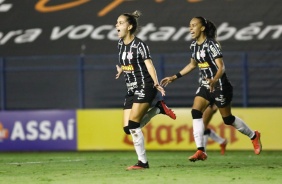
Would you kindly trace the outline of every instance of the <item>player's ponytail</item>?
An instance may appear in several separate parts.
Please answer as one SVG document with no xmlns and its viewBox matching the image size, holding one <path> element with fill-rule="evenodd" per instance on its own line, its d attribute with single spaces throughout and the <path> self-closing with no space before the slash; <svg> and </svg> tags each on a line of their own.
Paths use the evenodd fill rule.
<svg viewBox="0 0 282 184">
<path fill-rule="evenodd" d="M 216 37 L 217 39 L 217 29 L 214 23 L 208 20 L 203 17 L 199 16 L 200 17 L 194 17 L 200 20 L 201 24 L 205 27 L 204 32 L 207 37 L 210 38 L 214 39 L 218 44 L 220 47 L 220 43 L 217 41 Z"/>
<path fill-rule="evenodd" d="M 130 25 L 132 25 L 132 29 L 130 31 L 131 34 L 136 34 L 139 30 L 138 19 L 141 15 L 141 12 L 138 10 L 137 10 L 132 13 L 127 13 L 121 14 L 127 17 L 127 20 Z"/>
<path fill-rule="evenodd" d="M 208 20 L 203 17 L 199 16 L 200 17 L 194 17 L 198 19 L 199 19 L 201 23 L 205 28 L 204 32 L 207 37 L 209 38 L 216 39 L 217 35 L 217 29 L 214 23 Z"/>
</svg>

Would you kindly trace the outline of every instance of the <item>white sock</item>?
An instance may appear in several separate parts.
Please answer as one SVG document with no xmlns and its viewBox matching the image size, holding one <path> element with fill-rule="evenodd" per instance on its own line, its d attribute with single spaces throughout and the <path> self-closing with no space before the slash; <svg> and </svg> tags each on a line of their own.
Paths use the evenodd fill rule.
<svg viewBox="0 0 282 184">
<path fill-rule="evenodd" d="M 156 115 L 160 113 L 160 109 L 156 107 L 154 107 L 150 109 L 144 116 L 140 122 L 140 126 L 141 128 L 145 126 L 151 119 L 152 118 Z"/>
<path fill-rule="evenodd" d="M 239 118 L 235 116 L 235 121 L 234 121 L 232 126 L 236 128 L 237 130 L 243 134 L 249 136 L 247 137 L 251 138 L 255 135 L 254 131 L 251 130 L 245 123 L 244 121 Z"/>
<path fill-rule="evenodd" d="M 210 131 L 209 137 L 214 141 L 220 144 L 222 144 L 225 140 L 225 139 L 221 137 L 217 134 L 216 135 L 216 131 L 215 133 L 211 128 Z"/>
<path fill-rule="evenodd" d="M 204 132 L 204 127 L 203 118 L 199 118 L 201 119 L 193 119 L 193 130 L 194 138 L 197 148 L 201 147 L 205 147 L 204 144 L 203 136 Z"/>
<path fill-rule="evenodd" d="M 138 160 L 139 160 L 144 163 L 148 162 L 147 161 L 146 152 L 144 144 L 144 137 L 140 127 L 135 129 L 130 129 L 130 132 L 132 136 L 133 142 L 135 148 L 136 154 L 137 152 Z"/>
</svg>

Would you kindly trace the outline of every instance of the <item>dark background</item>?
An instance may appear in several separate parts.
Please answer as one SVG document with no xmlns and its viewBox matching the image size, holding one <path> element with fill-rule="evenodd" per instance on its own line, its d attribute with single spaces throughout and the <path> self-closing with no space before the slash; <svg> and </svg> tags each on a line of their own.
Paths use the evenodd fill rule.
<svg viewBox="0 0 282 184">
<path fill-rule="evenodd" d="M 123 2 L 104 15 L 98 14 L 116 0 L 89 1 L 77 6 L 60 10 L 43 12 L 38 9 L 39 0 L 6 0 L 0 6 L 10 4 L 11 8 L 0 12 L 0 109 L 4 110 L 17 109 L 63 109 L 86 108 L 102 108 L 121 107 L 123 103 L 123 97 L 125 93 L 125 86 L 122 78 L 115 80 L 117 57 L 117 37 L 114 37 L 117 17 L 122 13 L 140 10 L 143 14 L 140 18 L 140 26 L 154 24 L 156 29 L 147 33 L 144 40 L 149 46 L 159 78 L 174 74 L 184 67 L 189 61 L 189 46 L 191 41 L 188 33 L 173 41 L 173 37 L 179 29 L 187 29 L 191 18 L 197 16 L 203 16 L 212 21 L 219 27 L 228 23 L 228 28 L 220 32 L 218 39 L 222 46 L 227 73 L 234 86 L 234 96 L 233 105 L 240 107 L 272 107 L 282 106 L 282 63 L 282 36 L 282 23 L 281 19 L 282 1 L 278 0 L 267 1 L 239 0 L 204 0 L 193 3 L 183 0 L 165 0 L 159 3 L 154 0 L 135 0 Z M 198 73 L 195 69 L 193 73 L 166 88 L 167 95 L 165 98 L 170 106 L 179 107 L 190 107 L 193 102 L 193 97 L 197 87 Z M 85 26 L 94 29 L 86 36 L 75 39 L 68 33 L 56 40 L 50 38 L 56 27 L 61 31 L 73 25 L 72 31 Z M 72 0 L 50 0 L 45 6 L 47 10 L 78 1 Z M 39 36 L 31 41 L 18 42 L 31 36 L 27 32 L 32 29 L 42 30 Z M 101 39 L 91 37 L 91 33 L 102 26 L 107 26 L 111 29 L 100 32 Z M 175 31 L 163 41 L 159 39 L 169 30 Z M 85 30 L 76 30 L 75 34 L 82 35 Z M 235 30 L 231 36 L 225 37 L 230 30 Z M 15 36 L 8 36 L 13 33 L 19 33 Z M 159 40 L 153 39 L 158 35 Z"/>
</svg>

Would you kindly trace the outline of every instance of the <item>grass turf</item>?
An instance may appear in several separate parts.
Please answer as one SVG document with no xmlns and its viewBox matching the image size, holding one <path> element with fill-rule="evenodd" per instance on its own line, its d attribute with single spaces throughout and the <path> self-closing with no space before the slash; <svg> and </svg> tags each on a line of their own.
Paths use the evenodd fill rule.
<svg viewBox="0 0 282 184">
<path fill-rule="evenodd" d="M 268 183 L 275 184 L 282 183 L 282 151 L 263 151 L 260 155 L 256 155 L 251 151 L 227 151 L 226 155 L 222 156 L 218 151 L 208 152 L 208 159 L 205 161 L 199 161 L 194 163 L 187 160 L 187 157 L 195 153 L 191 151 L 147 151 L 147 155 L 149 160 L 150 168 L 145 170 L 126 171 L 125 168 L 137 162 L 135 152 L 131 151 L 97 151 L 93 152 L 40 152 L 8 153 L 0 153 L 0 184 L 10 183 L 17 184 L 23 183 L 32 184 L 79 184 L 91 184 L 95 183 L 100 184 L 132 183 L 136 184 L 140 183 L 145 184 L 182 184 L 187 183 L 210 184 L 224 183 L 239 184 L 261 184 Z"/>
</svg>

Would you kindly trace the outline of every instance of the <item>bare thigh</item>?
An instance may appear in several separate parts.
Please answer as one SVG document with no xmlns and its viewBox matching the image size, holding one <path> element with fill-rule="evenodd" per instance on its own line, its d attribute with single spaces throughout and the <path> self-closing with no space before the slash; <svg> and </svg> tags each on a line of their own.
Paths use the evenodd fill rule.
<svg viewBox="0 0 282 184">
<path fill-rule="evenodd" d="M 123 114 L 123 121 L 124 127 L 127 126 L 128 126 L 129 117 L 131 112 L 131 109 L 124 109 Z"/>
<path fill-rule="evenodd" d="M 226 117 L 230 116 L 231 114 L 232 116 L 231 109 L 231 104 L 228 105 L 224 107 L 220 108 L 218 108 L 218 109 L 220 113 L 223 118 Z"/>
<path fill-rule="evenodd" d="M 124 109 L 123 122 L 124 126 L 128 126 L 128 121 L 130 120 L 139 123 L 150 107 L 150 104 L 148 103 L 133 103 L 132 108 L 133 109 Z"/>
<path fill-rule="evenodd" d="M 203 113 L 209 104 L 209 101 L 200 96 L 196 96 L 194 99 L 194 100 L 193 104 L 192 109 L 195 109 L 201 111 Z"/>
</svg>

